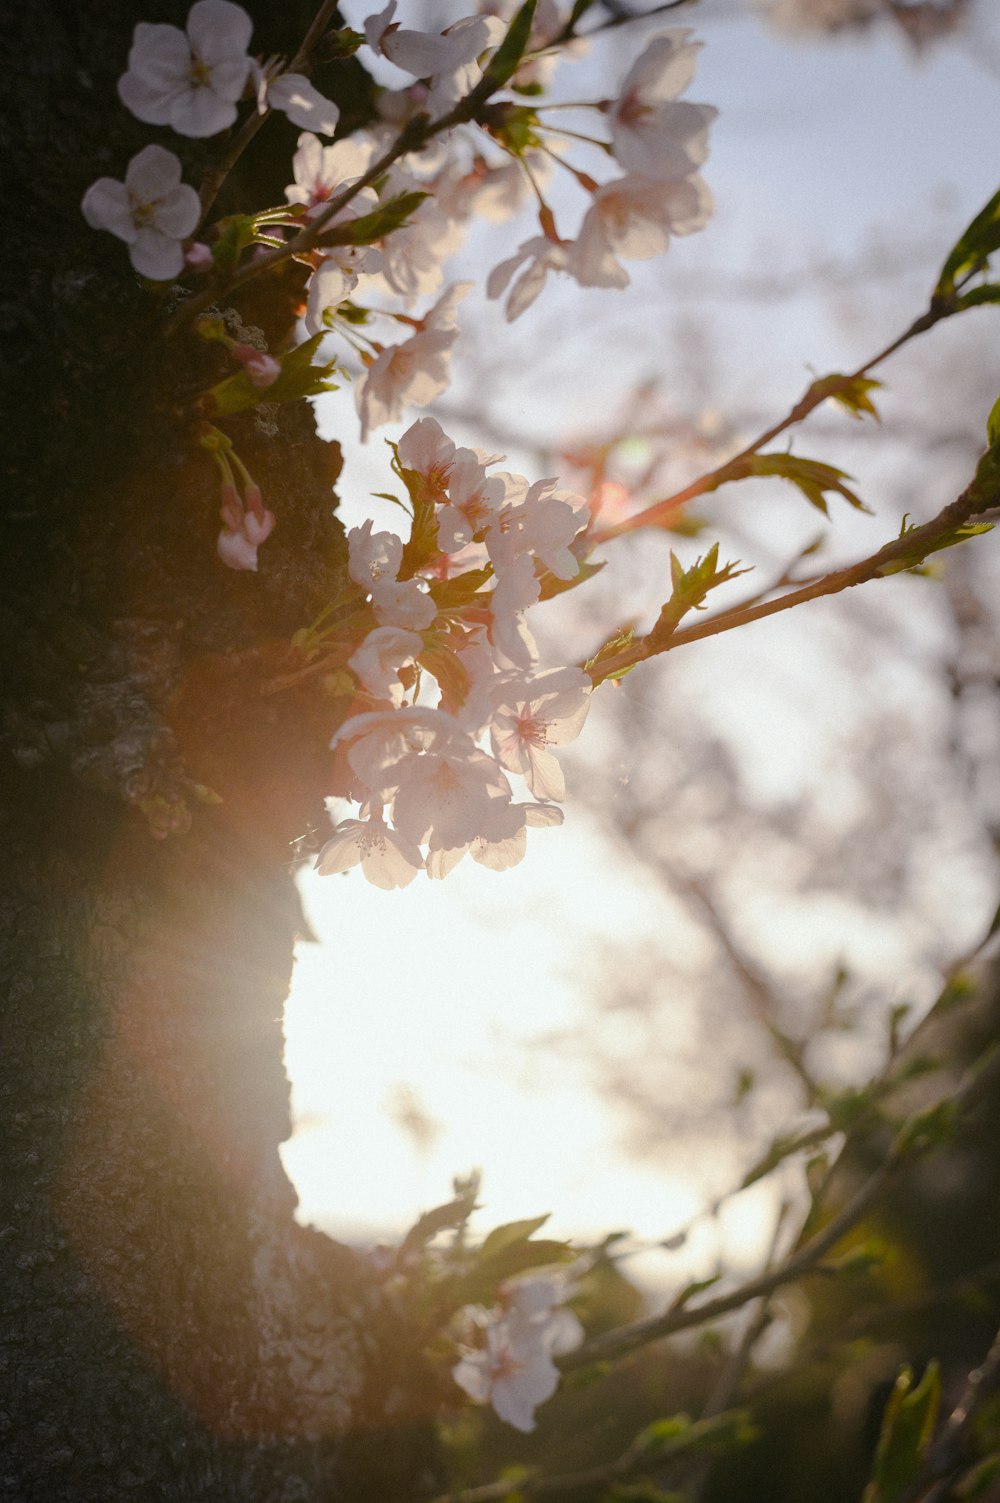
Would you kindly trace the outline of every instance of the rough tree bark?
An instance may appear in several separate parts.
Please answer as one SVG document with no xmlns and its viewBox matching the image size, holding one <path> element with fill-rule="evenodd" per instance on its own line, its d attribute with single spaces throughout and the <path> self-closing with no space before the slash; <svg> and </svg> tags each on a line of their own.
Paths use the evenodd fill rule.
<svg viewBox="0 0 1000 1503">
<path fill-rule="evenodd" d="M 188 142 L 130 119 L 114 93 L 136 20 L 185 22 L 182 0 L 109 7 L 101 0 L 41 0 L 0 14 L 7 66 L 2 118 L 9 256 L 0 305 L 7 355 L 3 538 L 0 924 L 4 1005 L 0 1082 L 4 1129 L 0 1221 L 5 1305 L 0 1353 L 0 1498 L 44 1503 L 66 1500 L 418 1498 L 438 1483 L 419 1356 L 358 1255 L 293 1222 L 295 1198 L 277 1154 L 290 1129 L 280 1019 L 300 917 L 290 870 L 290 844 L 320 818 L 335 704 L 268 691 L 290 635 L 328 598 L 345 561 L 335 509 L 336 448 L 317 441 L 307 410 L 275 409 L 276 433 L 242 418 L 229 428 L 280 520 L 254 575 L 230 573 L 216 560 L 218 477 L 192 440 L 195 393 L 228 372 L 214 347 L 162 335 L 176 292 L 141 288 L 121 244 L 87 229 L 78 211 L 82 192 L 100 174 L 121 177 L 130 155 L 157 138 L 181 156 L 191 183 L 218 143 Z M 296 131 L 272 121 L 240 168 L 230 208 L 280 202 Z M 314 12 L 306 0 L 247 0 L 260 52 L 293 54 Z M 294 268 L 234 310 L 278 348 L 291 334 L 301 281 Z M 364 119 L 368 97 L 362 70 L 342 63 L 316 75 L 349 116 Z M 212 788 L 223 802 L 200 803 L 194 785 Z"/>
</svg>

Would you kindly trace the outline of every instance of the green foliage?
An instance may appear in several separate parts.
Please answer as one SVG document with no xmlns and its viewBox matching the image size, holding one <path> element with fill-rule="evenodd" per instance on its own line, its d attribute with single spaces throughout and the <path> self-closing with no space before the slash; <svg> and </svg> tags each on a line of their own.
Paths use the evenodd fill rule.
<svg viewBox="0 0 1000 1503">
<path fill-rule="evenodd" d="M 365 35 L 348 27 L 344 27 L 327 32 L 316 51 L 317 61 L 333 61 L 342 60 L 353 56 L 366 41 Z"/>
<path fill-rule="evenodd" d="M 635 638 L 635 626 L 629 625 L 618 630 L 607 639 L 592 657 L 583 664 L 584 670 L 591 675 L 595 685 L 608 679 L 617 680 L 623 678 L 636 664 L 631 663 L 620 669 L 613 669 L 606 673 L 602 671 L 603 665 L 617 657 L 631 645 Z"/>
<path fill-rule="evenodd" d="M 788 454 L 754 454 L 739 462 L 736 473 L 726 476 L 732 480 L 744 476 L 783 478 L 795 485 L 811 504 L 825 515 L 829 515 L 826 499 L 826 493 L 838 493 L 855 509 L 865 512 L 870 510 L 846 483 L 851 477 L 841 470 L 829 464 Z"/>
<path fill-rule="evenodd" d="M 860 420 L 867 414 L 879 421 L 879 415 L 869 393 L 882 387 L 883 383 L 875 379 L 862 376 L 847 376 L 840 374 L 831 374 L 812 383 L 807 394 L 807 399 L 831 400 L 839 404 L 853 416 Z"/>
<path fill-rule="evenodd" d="M 863 1503 L 897 1503 L 904 1498 L 919 1476 L 932 1440 L 941 1396 L 940 1372 L 936 1363 L 931 1361 L 918 1385 L 914 1387 L 912 1370 L 906 1366 L 901 1370 L 885 1411 L 871 1479 L 864 1495 Z"/>
<path fill-rule="evenodd" d="M 507 83 L 520 65 L 528 46 L 536 8 L 537 0 L 525 0 L 513 19 L 504 39 L 490 61 L 482 82 L 491 92 Z"/>
<path fill-rule="evenodd" d="M 323 245 L 365 245 L 380 239 L 401 228 L 428 196 L 426 192 L 412 191 L 395 196 L 368 213 L 351 220 L 339 222 L 320 237 L 319 243 Z"/>
<path fill-rule="evenodd" d="M 480 569 L 471 569 L 451 579 L 433 582 L 430 586 L 429 592 L 440 612 L 459 610 L 471 604 L 480 590 L 492 576 L 492 567 L 487 565 Z"/>
<path fill-rule="evenodd" d="M 964 1501 L 983 1497 L 991 1487 L 1000 1477 L 1000 1454 L 994 1454 L 982 1460 L 962 1475 L 952 1489 L 955 1498 Z"/>
<path fill-rule="evenodd" d="M 987 265 L 990 254 L 1000 246 L 1000 191 L 998 191 L 965 230 L 945 260 L 934 293 L 936 300 L 954 297 L 959 283 Z M 967 306 L 974 294 L 966 294 L 959 301 Z M 996 300 L 981 298 L 977 301 Z"/>
<path fill-rule="evenodd" d="M 330 378 L 336 371 L 336 360 L 313 365 L 312 358 L 324 336 L 319 332 L 281 357 L 281 373 L 273 384 L 264 388 L 255 388 L 244 370 L 219 383 L 203 396 L 202 405 L 211 415 L 222 416 L 232 415 L 262 403 L 271 404 L 288 402 L 338 389 Z"/>
<path fill-rule="evenodd" d="M 684 1496 L 673 1491 L 665 1492 L 650 1480 L 642 1479 L 631 1483 L 619 1483 L 603 1495 L 603 1503 L 685 1503 Z"/>
<path fill-rule="evenodd" d="M 475 1208 L 478 1186 L 452 1200 L 421 1215 L 406 1235 L 400 1247 L 400 1253 L 409 1253 L 424 1247 L 443 1231 L 460 1229 L 464 1226 Z"/>
<path fill-rule="evenodd" d="M 227 277 L 236 271 L 245 250 L 255 243 L 257 236 L 257 222 L 253 215 L 233 215 L 219 220 L 216 229 L 216 237 L 211 247 L 215 271 Z"/>
<path fill-rule="evenodd" d="M 998 398 L 992 408 L 987 420 L 987 428 L 988 442 L 991 447 L 1000 443 L 1000 398 Z"/>
<path fill-rule="evenodd" d="M 663 606 L 657 621 L 646 639 L 655 651 L 665 644 L 685 614 L 691 610 L 701 608 L 711 590 L 747 572 L 734 563 L 728 563 L 720 569 L 718 563 L 718 545 L 716 542 L 705 556 L 697 559 L 690 569 L 685 570 L 674 553 L 670 554 L 672 589 L 671 597 Z"/>
<path fill-rule="evenodd" d="M 919 572 L 923 562 L 929 555 L 956 545 L 972 537 L 991 531 L 992 524 L 967 522 L 939 534 L 936 538 L 926 539 L 915 545 L 912 551 L 888 562 L 878 569 L 879 575 L 885 577 L 895 573 L 910 571 Z M 908 523 L 908 514 L 904 514 L 899 537 L 904 538 L 918 530 L 915 524 Z"/>
<path fill-rule="evenodd" d="M 629 1447 L 630 1455 L 655 1457 L 660 1461 L 679 1455 L 701 1454 L 748 1444 L 757 1436 L 746 1411 L 733 1410 L 693 1423 L 685 1413 L 655 1421 L 641 1432 Z"/>
</svg>

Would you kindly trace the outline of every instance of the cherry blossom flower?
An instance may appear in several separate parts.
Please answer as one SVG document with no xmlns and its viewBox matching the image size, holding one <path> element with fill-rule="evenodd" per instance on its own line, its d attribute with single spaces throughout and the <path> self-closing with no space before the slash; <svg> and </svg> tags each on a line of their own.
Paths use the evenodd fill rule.
<svg viewBox="0 0 1000 1503">
<path fill-rule="evenodd" d="M 512 799 L 510 786 L 494 758 L 474 746 L 455 741 L 441 749 L 411 756 L 396 765 L 393 817 L 398 828 L 417 843 L 428 842 L 437 848 L 465 847 L 486 825 L 497 806 L 505 806 Z"/>
<path fill-rule="evenodd" d="M 423 865 L 423 857 L 417 846 L 386 824 L 381 816 L 372 815 L 368 820 L 348 819 L 338 824 L 331 839 L 324 845 L 317 858 L 316 868 L 322 876 L 343 873 L 359 863 L 367 880 L 386 891 L 407 886 Z"/>
<path fill-rule="evenodd" d="M 589 676 L 580 669 L 567 667 L 548 671 L 531 678 L 503 682 L 497 689 L 497 706 L 490 729 L 491 743 L 500 765 L 522 775 L 537 798 L 561 801 L 565 794 L 564 776 L 557 760 L 546 748 L 575 740 L 588 713 L 592 684 Z"/>
<path fill-rule="evenodd" d="M 130 160 L 123 183 L 104 176 L 89 187 L 80 206 L 90 228 L 106 230 L 127 243 L 131 263 L 140 274 L 153 280 L 168 280 L 179 276 L 184 267 L 184 255 L 181 242 L 194 231 L 200 216 L 200 203 L 194 187 L 181 183 L 181 164 L 174 154 L 157 145 L 148 146 Z"/>
<path fill-rule="evenodd" d="M 368 633 L 361 645 L 348 660 L 348 665 L 358 676 L 364 688 L 377 699 L 387 699 L 397 706 L 402 706 L 405 690 L 397 672 L 400 668 L 413 662 L 423 648 L 422 638 L 414 632 L 394 627 L 380 627 Z"/>
<path fill-rule="evenodd" d="M 370 593 L 380 580 L 395 581 L 402 561 L 403 543 L 398 536 L 387 531 L 373 532 L 373 521 L 369 518 L 358 527 L 350 529 L 348 536 L 348 572 L 353 581 Z"/>
<path fill-rule="evenodd" d="M 514 278 L 505 308 L 505 318 L 512 322 L 534 302 L 542 290 L 549 272 L 569 270 L 569 247 L 565 242 L 555 241 L 545 236 L 536 236 L 522 243 L 515 255 L 500 263 L 491 271 L 486 285 L 488 298 L 500 298 Z M 524 270 L 515 279 L 515 274 L 523 266 Z"/>
<path fill-rule="evenodd" d="M 553 804 L 511 803 L 491 811 L 477 837 L 465 846 L 445 849 L 432 846 L 427 855 L 425 865 L 428 877 L 439 880 L 447 875 L 467 853 L 478 863 L 491 870 L 502 871 L 519 864 L 526 852 L 526 831 L 528 826 L 555 826 L 563 823 L 563 811 Z"/>
<path fill-rule="evenodd" d="M 623 287 L 630 279 L 616 257 L 644 260 L 666 251 L 671 235 L 685 235 L 705 227 L 714 205 L 708 186 L 696 172 L 673 182 L 630 174 L 605 184 L 595 192 L 571 255 L 571 269 L 581 286 Z"/>
<path fill-rule="evenodd" d="M 473 284 L 466 282 L 451 286 L 421 322 L 421 327 L 410 339 L 382 350 L 372 363 L 363 382 L 356 389 L 356 403 L 361 420 L 362 440 L 366 439 L 371 429 L 398 418 L 405 406 L 425 406 L 448 387 L 450 379 L 450 355 L 458 334 L 455 306 Z"/>
<path fill-rule="evenodd" d="M 247 344 L 237 343 L 231 347 L 231 353 L 243 366 L 249 380 L 255 388 L 264 389 L 270 386 L 278 379 L 282 371 L 281 363 L 267 353 Z"/>
<path fill-rule="evenodd" d="M 118 95 L 133 115 L 146 123 L 169 126 L 181 135 L 200 138 L 214 135 L 233 124 L 251 65 L 247 51 L 253 27 L 251 19 L 241 7 L 226 0 L 196 0 L 188 15 L 186 34 L 174 26 L 141 22 L 136 26 L 127 71 L 118 81 Z"/>
<path fill-rule="evenodd" d="M 612 149 L 616 159 L 625 170 L 650 178 L 672 180 L 687 176 L 706 161 L 708 128 L 719 112 L 714 107 L 676 100 L 693 78 L 696 59 L 701 43 L 690 43 L 691 28 L 677 28 L 654 37 L 626 75 L 619 98 L 610 109 Z"/>
<path fill-rule="evenodd" d="M 572 1349 L 582 1341 L 583 1331 L 573 1313 L 559 1307 L 566 1296 L 562 1281 L 550 1275 L 537 1275 L 510 1281 L 502 1291 L 501 1305 L 492 1312 L 471 1313 L 474 1321 L 485 1326 L 483 1347 L 465 1348 L 462 1359 L 451 1372 L 454 1380 L 477 1404 L 491 1403 L 500 1418 L 525 1433 L 535 1428 L 534 1410 L 557 1390 L 559 1373 L 552 1356 Z"/>
<path fill-rule="evenodd" d="M 379 581 L 372 587 L 372 604 L 377 619 L 381 627 L 394 628 L 412 632 L 417 632 L 427 629 L 433 622 L 438 613 L 436 604 L 421 582 L 415 579 L 401 581 Z"/>
<path fill-rule="evenodd" d="M 454 72 L 472 62 L 503 35 L 504 28 L 497 26 L 493 18 L 480 16 L 466 17 L 442 33 L 423 32 L 403 28 L 393 21 L 396 9 L 396 0 L 391 1 L 381 12 L 367 18 L 363 24 L 368 45 L 415 78 L 433 78 Z"/>
<path fill-rule="evenodd" d="M 501 1321 L 486 1328 L 484 1349 L 467 1352 L 451 1372 L 454 1380 L 477 1404 L 491 1403 L 499 1418 L 522 1432 L 529 1432 L 535 1429 L 534 1410 L 555 1393 L 559 1382 L 559 1371 L 548 1353 L 540 1343 L 519 1342 L 509 1327 Z"/>
<path fill-rule="evenodd" d="M 285 189 L 286 199 L 291 203 L 300 203 L 316 213 L 326 201 L 353 183 L 366 172 L 373 159 L 375 146 L 371 139 L 362 135 L 348 137 L 324 147 L 315 134 L 308 130 L 300 136 L 292 159 L 294 183 Z M 369 212 L 370 200 L 362 212 Z"/>
<path fill-rule="evenodd" d="M 286 72 L 266 82 L 263 93 L 267 105 L 284 113 L 291 122 L 307 130 L 331 137 L 335 134 L 340 114 L 338 106 L 322 95 L 304 75 Z"/>
<path fill-rule="evenodd" d="M 425 416 L 412 424 L 401 437 L 397 446 L 397 453 L 400 465 L 423 476 L 431 490 L 441 491 L 448 482 L 456 453 L 455 442 L 446 435 L 437 420 Z"/>
</svg>

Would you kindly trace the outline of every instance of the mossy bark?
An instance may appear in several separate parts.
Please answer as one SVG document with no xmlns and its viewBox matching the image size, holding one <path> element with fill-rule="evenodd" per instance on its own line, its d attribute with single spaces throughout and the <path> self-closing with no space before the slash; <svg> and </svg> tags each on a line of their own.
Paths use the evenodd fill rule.
<svg viewBox="0 0 1000 1503">
<path fill-rule="evenodd" d="M 294 1222 L 295 1197 L 277 1154 L 290 1129 L 280 1018 L 300 919 L 291 866 L 293 843 L 320 820 L 335 707 L 314 693 L 274 692 L 291 634 L 329 598 L 344 570 L 343 536 L 335 515 L 336 446 L 318 441 L 305 403 L 227 425 L 279 521 L 255 575 L 230 573 L 216 559 L 218 476 L 195 440 L 197 392 L 228 371 L 220 348 L 164 334 L 177 292 L 140 286 L 121 243 L 86 228 L 78 204 L 96 176 L 122 177 L 129 157 L 153 139 L 178 152 L 193 183 L 219 142 L 187 142 L 131 120 L 114 93 L 138 19 L 184 25 L 186 5 L 107 6 L 102 0 L 39 0 L 0 17 L 7 68 L 1 124 L 9 252 L 0 305 L 7 359 L 3 524 L 0 927 L 4 1002 L 0 1081 L 4 1126 L 0 1221 L 5 1309 L 0 1356 L 0 1497 L 26 1503 L 120 1499 L 417 1499 L 437 1483 L 420 1357 L 359 1255 Z M 239 168 L 226 209 L 280 201 L 296 131 L 274 121 Z M 291 268 L 228 312 L 279 350 L 292 335 L 302 274 Z M 248 3 L 260 51 L 294 53 L 315 7 Z M 317 78 L 359 120 L 370 100 L 362 71 L 348 62 Z"/>
</svg>

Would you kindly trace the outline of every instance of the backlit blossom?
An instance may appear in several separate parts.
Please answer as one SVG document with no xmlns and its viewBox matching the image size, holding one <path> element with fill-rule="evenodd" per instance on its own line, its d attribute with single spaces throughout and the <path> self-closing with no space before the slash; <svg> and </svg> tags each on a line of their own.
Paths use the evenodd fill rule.
<svg viewBox="0 0 1000 1503">
<path fill-rule="evenodd" d="M 233 124 L 251 66 L 247 50 L 252 32 L 252 21 L 243 8 L 226 0 L 196 0 L 188 15 L 186 33 L 174 26 L 141 22 L 136 26 L 127 71 L 118 81 L 118 93 L 123 103 L 139 120 L 156 125 L 168 125 L 181 135 L 198 138 L 211 136 Z"/>
<path fill-rule="evenodd" d="M 317 858 L 316 868 L 321 875 L 338 874 L 360 864 L 367 879 L 378 887 L 388 890 L 405 887 L 411 882 L 423 864 L 422 853 L 413 843 L 387 825 L 381 817 L 374 815 L 367 820 L 346 820 L 338 824 L 331 839 L 324 845 Z"/>
<path fill-rule="evenodd" d="M 510 1281 L 501 1292 L 501 1304 L 491 1312 L 470 1311 L 475 1325 L 483 1329 L 482 1344 L 464 1348 L 462 1360 L 452 1370 L 453 1379 L 478 1404 L 490 1403 L 499 1417 L 524 1433 L 535 1429 L 534 1410 L 556 1391 L 560 1375 L 552 1357 L 578 1346 L 584 1334 L 576 1317 L 562 1306 L 566 1292 L 562 1281 L 551 1275 L 536 1275 Z"/>
<path fill-rule="evenodd" d="M 157 145 L 150 145 L 130 160 L 123 183 L 104 176 L 89 187 L 80 206 L 90 227 L 108 231 L 127 243 L 130 259 L 138 273 L 153 280 L 166 280 L 179 276 L 184 267 L 184 255 L 181 242 L 194 231 L 200 216 L 200 201 L 194 188 L 181 182 L 181 164 L 174 154 Z"/>
<path fill-rule="evenodd" d="M 673 182 L 630 174 L 605 184 L 595 192 L 571 255 L 573 273 L 582 286 L 624 287 L 630 279 L 617 258 L 646 259 L 666 251 L 671 235 L 685 235 L 705 227 L 714 203 L 706 183 L 696 172 Z"/>
<path fill-rule="evenodd" d="M 494 267 L 489 276 L 486 286 L 488 298 L 500 298 L 512 282 L 505 309 L 507 321 L 513 321 L 533 303 L 541 292 L 550 271 L 564 271 L 568 269 L 568 245 L 538 235 L 523 243 L 516 254 Z"/>
<path fill-rule="evenodd" d="M 686 176 L 704 163 L 708 152 L 708 128 L 718 113 L 715 107 L 676 100 L 693 78 L 699 43 L 689 43 L 690 28 L 678 28 L 653 38 L 627 74 L 619 97 L 609 112 L 614 157 L 626 171 L 661 180 L 672 180 Z"/>
<path fill-rule="evenodd" d="M 269 106 L 282 112 L 294 124 L 310 131 L 332 137 L 335 133 L 339 119 L 339 109 L 334 103 L 323 96 L 304 75 L 286 72 L 279 75 L 266 84 L 266 102 Z"/>
<path fill-rule="evenodd" d="M 414 632 L 394 627 L 380 627 L 368 633 L 361 645 L 348 660 L 348 665 L 358 676 L 364 688 L 376 698 L 389 700 L 397 706 L 402 705 L 405 690 L 397 672 L 402 667 L 413 662 L 424 646 L 422 638 Z"/>
<path fill-rule="evenodd" d="M 578 668 L 568 667 L 548 671 L 534 677 L 503 683 L 498 690 L 498 703 L 491 726 L 490 739 L 499 762 L 507 769 L 522 774 L 535 797 L 560 801 L 565 796 L 565 784 L 561 766 L 547 747 L 573 741 L 580 732 L 589 708 L 592 683 L 588 675 Z"/>
<path fill-rule="evenodd" d="M 471 287 L 471 283 L 460 283 L 448 289 L 421 322 L 421 326 L 410 339 L 382 350 L 371 364 L 365 378 L 356 389 L 356 403 L 361 420 L 362 440 L 366 439 L 371 429 L 398 418 L 405 406 L 426 406 L 449 386 L 451 350 L 457 338 L 455 306 Z"/>
</svg>

